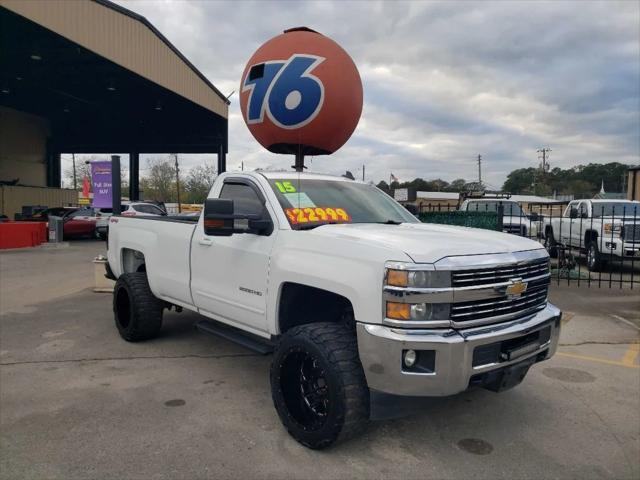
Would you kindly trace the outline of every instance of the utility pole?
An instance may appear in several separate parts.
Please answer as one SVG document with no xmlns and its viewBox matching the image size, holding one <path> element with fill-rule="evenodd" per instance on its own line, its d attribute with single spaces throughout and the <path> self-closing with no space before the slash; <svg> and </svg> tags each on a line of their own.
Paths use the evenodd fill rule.
<svg viewBox="0 0 640 480">
<path fill-rule="evenodd" d="M 175 161 L 176 181 L 177 198 L 178 208 L 178 212 L 181 213 L 181 206 L 180 193 L 179 172 L 178 155 L 174 154 Z"/>
<path fill-rule="evenodd" d="M 72 153 L 73 174 L 73 189 L 77 191 L 77 185 L 76 170 L 75 155 L 76 154 Z"/>
<path fill-rule="evenodd" d="M 481 166 L 482 156 L 479 154 L 477 159 L 478 165 L 478 183 L 480 190 L 482 187 Z"/>
<path fill-rule="evenodd" d="M 542 148 L 537 150 L 537 152 L 542 154 L 542 162 L 541 169 L 543 173 L 546 173 L 548 167 L 547 166 L 547 161 L 548 153 L 552 151 L 547 146 L 546 148 Z"/>
<path fill-rule="evenodd" d="M 364 183 L 365 179 L 365 166 L 363 163 L 362 170 L 362 180 Z"/>
</svg>

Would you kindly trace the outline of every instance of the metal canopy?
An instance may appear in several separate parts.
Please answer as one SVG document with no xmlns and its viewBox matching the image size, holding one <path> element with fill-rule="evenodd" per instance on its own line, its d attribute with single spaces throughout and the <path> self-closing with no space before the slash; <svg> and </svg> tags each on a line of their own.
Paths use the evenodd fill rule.
<svg viewBox="0 0 640 480">
<path fill-rule="evenodd" d="M 50 122 L 51 130 L 48 152 L 50 185 L 59 184 L 59 166 L 51 165 L 63 153 L 98 153 L 129 152 L 132 157 L 132 167 L 137 170 L 138 153 L 218 153 L 220 168 L 224 171 L 224 158 L 228 148 L 228 123 L 227 118 L 104 57 L 0 5 L 0 105 L 44 117 Z M 104 8 L 109 2 L 88 2 Z M 220 101 L 220 93 L 215 89 L 216 101 Z M 184 67 L 196 69 L 190 63 Z M 135 49 L 136 45 L 126 47 Z"/>
</svg>

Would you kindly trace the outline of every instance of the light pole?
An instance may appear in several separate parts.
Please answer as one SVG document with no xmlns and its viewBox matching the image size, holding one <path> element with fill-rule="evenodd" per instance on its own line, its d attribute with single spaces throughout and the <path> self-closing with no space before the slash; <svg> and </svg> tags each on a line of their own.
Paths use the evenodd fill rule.
<svg viewBox="0 0 640 480">
<path fill-rule="evenodd" d="M 76 170 L 75 155 L 76 154 L 72 153 L 72 157 L 73 175 L 73 188 L 76 192 L 77 190 L 77 183 Z"/>
</svg>

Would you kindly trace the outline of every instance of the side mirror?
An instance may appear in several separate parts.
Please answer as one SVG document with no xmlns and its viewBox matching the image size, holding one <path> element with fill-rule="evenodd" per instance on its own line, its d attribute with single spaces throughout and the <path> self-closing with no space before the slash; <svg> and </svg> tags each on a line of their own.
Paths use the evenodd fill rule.
<svg viewBox="0 0 640 480">
<path fill-rule="evenodd" d="M 530 212 L 529 216 L 530 220 L 534 221 L 538 221 L 540 218 L 538 212 Z"/>
<path fill-rule="evenodd" d="M 405 209 L 410 213 L 414 215 L 417 215 L 418 213 L 417 209 L 418 210 L 416 206 L 412 204 L 408 204 L 404 205 Z"/>
<path fill-rule="evenodd" d="M 264 219 L 258 215 L 240 214 L 234 213 L 234 201 L 229 199 L 205 199 L 203 223 L 205 234 L 212 236 L 230 236 L 235 233 L 239 233 L 270 234 L 273 229 L 273 225 L 270 219 Z"/>
</svg>

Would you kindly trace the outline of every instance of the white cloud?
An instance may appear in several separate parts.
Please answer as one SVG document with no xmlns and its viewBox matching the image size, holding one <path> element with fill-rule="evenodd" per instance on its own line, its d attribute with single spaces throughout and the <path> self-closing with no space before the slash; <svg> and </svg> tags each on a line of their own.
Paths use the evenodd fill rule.
<svg viewBox="0 0 640 480">
<path fill-rule="evenodd" d="M 236 90 L 246 61 L 260 44 L 288 27 L 307 25 L 335 39 L 351 54 L 360 70 L 365 90 L 363 117 L 351 140 L 333 156 L 314 158 L 311 169 L 340 173 L 347 169 L 355 172 L 364 162 L 369 180 L 388 179 L 390 170 L 401 179 L 441 177 L 448 180 L 461 177 L 471 180 L 477 175 L 475 157 L 480 152 L 485 160 L 483 174 L 492 186 L 500 186 L 509 170 L 538 164 L 536 150 L 542 146 L 552 147 L 551 165 L 567 167 L 582 163 L 617 161 L 637 164 L 640 154 L 640 5 L 636 2 L 324 2 L 192 2 L 168 1 L 119 2 L 145 16 L 225 94 Z M 241 117 L 236 93 L 232 98 L 229 122 L 229 169 L 238 168 L 243 160 L 246 168 L 289 168 L 293 159 L 268 153 L 252 138 Z M 215 161 L 213 157 L 184 156 L 185 169 L 204 160 Z"/>
</svg>

